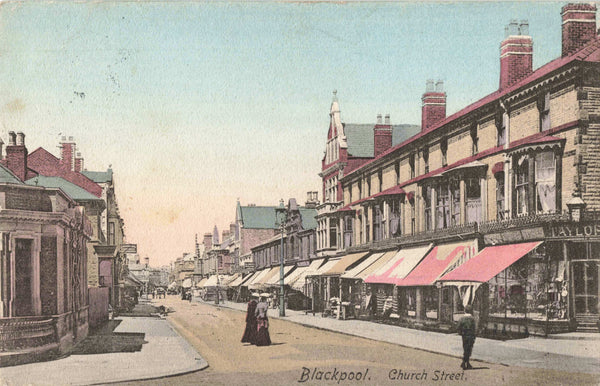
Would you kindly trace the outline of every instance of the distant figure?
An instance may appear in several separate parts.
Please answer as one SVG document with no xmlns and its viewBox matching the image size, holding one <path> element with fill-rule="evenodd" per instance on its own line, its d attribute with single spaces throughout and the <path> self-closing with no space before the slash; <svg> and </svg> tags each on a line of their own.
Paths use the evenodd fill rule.
<svg viewBox="0 0 600 386">
<path fill-rule="evenodd" d="M 255 313 L 257 305 L 256 299 L 252 298 L 248 303 L 247 307 L 246 322 L 246 327 L 241 342 L 246 343 L 256 344 L 257 326 L 257 321 Z"/>
<path fill-rule="evenodd" d="M 257 318 L 257 329 L 256 346 L 267 346 L 271 344 L 270 336 L 268 331 L 269 325 L 267 314 L 268 308 L 265 297 L 260 297 L 260 302 L 257 304 L 255 314 Z"/>
<path fill-rule="evenodd" d="M 470 362 L 470 358 L 475 340 L 476 327 L 476 323 L 474 318 L 472 314 L 472 306 L 465 306 L 465 315 L 459 320 L 458 325 L 458 333 L 462 336 L 463 346 L 463 360 L 461 364 L 461 368 L 466 369 L 472 369 Z"/>
</svg>

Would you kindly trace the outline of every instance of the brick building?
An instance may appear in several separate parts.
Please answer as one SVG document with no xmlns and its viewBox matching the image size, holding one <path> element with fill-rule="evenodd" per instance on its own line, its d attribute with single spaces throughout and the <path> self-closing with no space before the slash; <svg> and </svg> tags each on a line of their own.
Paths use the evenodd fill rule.
<svg viewBox="0 0 600 386">
<path fill-rule="evenodd" d="M 532 64 L 532 41 L 527 22 L 510 22 L 500 46 L 500 78 L 498 90 L 446 117 L 446 96 L 440 84 L 429 80 L 422 98 L 422 126 L 420 132 L 396 145 L 382 146 L 371 158 L 335 163 L 343 155 L 342 147 L 331 145 L 333 139 L 343 144 L 344 136 L 339 137 L 339 108 L 336 99 L 332 104 L 331 121 L 322 173 L 325 197 L 333 197 L 342 203 L 319 211 L 319 251 L 335 252 L 341 263 L 347 256 L 355 255 L 337 279 L 327 281 L 325 290 L 318 291 L 319 302 L 314 305 L 324 311 L 330 298 L 339 295 L 363 313 L 409 325 L 451 326 L 467 304 L 473 304 L 481 324 L 491 334 L 505 330 L 518 334 L 554 332 L 589 328 L 598 318 L 600 246 L 600 76 L 600 39 L 596 34 L 596 6 L 586 4 L 569 4 L 562 8 L 562 56 L 533 71 Z M 314 284 L 323 287 L 324 272 L 316 274 Z M 379 130 L 390 122 L 374 126 L 375 144 Z"/>
<path fill-rule="evenodd" d="M 85 209 L 69 195 L 74 193 L 60 187 L 44 187 L 25 183 L 24 179 L 30 176 L 26 161 L 27 153 L 23 134 L 10 132 L 6 155 L 0 168 L 0 239 L 2 245 L 0 256 L 0 348 L 2 354 L 0 365 L 13 364 L 63 352 L 74 344 L 87 336 L 89 315 L 87 280 L 87 253 L 86 244 L 92 233 L 92 226 L 85 214 Z"/>
</svg>

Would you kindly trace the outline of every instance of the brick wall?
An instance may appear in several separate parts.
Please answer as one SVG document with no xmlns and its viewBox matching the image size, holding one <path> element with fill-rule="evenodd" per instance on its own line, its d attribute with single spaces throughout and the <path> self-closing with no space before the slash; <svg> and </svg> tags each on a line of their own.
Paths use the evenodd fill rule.
<svg viewBox="0 0 600 386">
<path fill-rule="evenodd" d="M 251 229 L 241 228 L 241 236 L 240 255 L 244 255 L 250 253 L 252 248 L 263 243 L 267 240 L 273 237 L 278 231 L 271 229 Z"/>
<path fill-rule="evenodd" d="M 48 212 L 52 212 L 52 203 L 46 192 L 42 191 L 19 189 L 11 189 L 6 191 L 5 197 L 6 201 L 6 209 L 26 210 Z"/>
<path fill-rule="evenodd" d="M 539 112 L 537 107 L 537 103 L 534 101 L 526 105 L 510 112 L 510 133 L 509 137 L 511 142 L 524 138 L 539 132 Z"/>
<path fill-rule="evenodd" d="M 395 163 L 394 163 L 387 166 L 383 169 L 383 175 L 382 173 L 383 181 L 383 190 L 389 189 L 390 188 L 396 185 L 396 174 Z"/>
<path fill-rule="evenodd" d="M 577 99 L 577 92 L 573 86 L 570 86 L 552 95 L 550 101 L 550 121 L 553 128 L 573 121 L 579 119 L 578 115 L 579 105 Z"/>
<path fill-rule="evenodd" d="M 448 139 L 448 153 L 447 151 L 448 163 L 449 165 L 461 159 L 468 157 L 472 155 L 472 142 L 469 130 L 453 136 Z"/>
<path fill-rule="evenodd" d="M 584 189 L 582 197 L 587 204 L 587 209 L 600 210 L 600 124 L 590 124 L 586 131 L 586 134 L 582 135 L 582 150 L 580 154 L 582 162 L 579 166 L 579 171 L 581 174 L 581 179 Z"/>
<path fill-rule="evenodd" d="M 497 130 L 495 124 L 494 118 L 490 116 L 490 118 L 481 123 L 478 128 L 479 145 L 479 151 L 489 149 L 495 147 L 497 142 Z"/>
</svg>

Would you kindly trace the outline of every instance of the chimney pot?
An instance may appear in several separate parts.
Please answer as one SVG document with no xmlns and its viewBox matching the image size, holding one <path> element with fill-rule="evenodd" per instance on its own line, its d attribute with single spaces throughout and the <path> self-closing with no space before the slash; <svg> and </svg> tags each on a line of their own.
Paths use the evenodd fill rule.
<svg viewBox="0 0 600 386">
<path fill-rule="evenodd" d="M 14 131 L 9 131 L 8 134 L 9 138 L 9 142 L 8 145 L 11 146 L 15 146 L 16 144 L 16 135 Z"/>
<path fill-rule="evenodd" d="M 521 20 L 520 27 L 519 25 L 520 35 L 526 36 L 529 36 L 529 25 L 527 20 Z"/>
<path fill-rule="evenodd" d="M 390 114 L 386 114 L 385 117 L 385 125 L 389 125 L 391 124 L 390 119 Z"/>
<path fill-rule="evenodd" d="M 426 92 L 434 92 L 434 80 L 432 79 L 428 79 L 426 83 Z"/>
<path fill-rule="evenodd" d="M 439 93 L 442 93 L 443 91 L 443 82 L 442 80 L 438 80 L 435 85 L 435 91 Z"/>
<path fill-rule="evenodd" d="M 378 125 L 382 124 L 382 116 L 383 115 L 379 114 L 377 116 L 377 123 Z"/>
</svg>

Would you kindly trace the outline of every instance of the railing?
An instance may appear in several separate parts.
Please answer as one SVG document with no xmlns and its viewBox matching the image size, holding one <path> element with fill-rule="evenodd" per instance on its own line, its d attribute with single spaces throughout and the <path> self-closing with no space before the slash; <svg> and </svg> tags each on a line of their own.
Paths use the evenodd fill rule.
<svg viewBox="0 0 600 386">
<path fill-rule="evenodd" d="M 52 343 L 56 341 L 55 328 L 55 324 L 52 318 L 42 317 L 16 317 L 14 318 L 0 319 L 0 352 L 12 351 L 41 346 Z"/>
<path fill-rule="evenodd" d="M 534 214 L 524 215 L 508 219 L 500 220 L 492 220 L 479 225 L 479 232 L 484 234 L 489 233 L 493 233 L 505 230 L 509 228 L 517 228 L 526 227 L 533 224 L 538 224 L 543 225 L 551 222 L 564 221 L 568 221 L 569 219 L 568 213 L 546 213 L 544 214 Z"/>
</svg>

